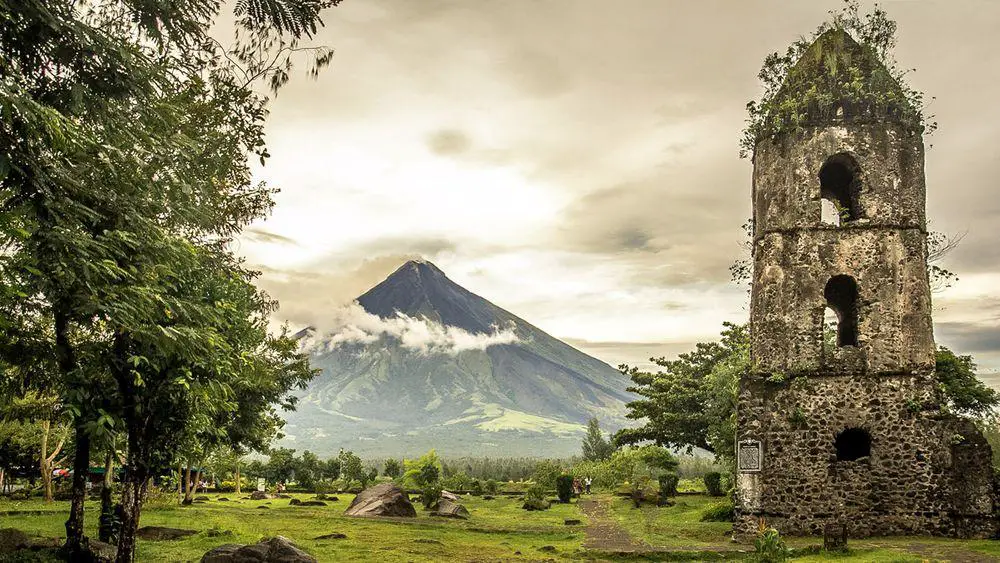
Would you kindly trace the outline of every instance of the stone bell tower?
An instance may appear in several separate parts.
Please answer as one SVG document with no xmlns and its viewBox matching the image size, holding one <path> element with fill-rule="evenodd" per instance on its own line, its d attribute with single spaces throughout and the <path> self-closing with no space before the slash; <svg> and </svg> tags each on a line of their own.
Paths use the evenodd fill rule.
<svg viewBox="0 0 1000 563">
<path fill-rule="evenodd" d="M 995 533 L 994 495 L 989 446 L 971 423 L 942 412 L 934 376 L 935 356 L 927 266 L 924 152 L 920 129 L 900 118 L 905 100 L 899 86 L 873 54 L 841 30 L 829 30 L 816 39 L 790 73 L 777 98 L 804 105 L 805 119 L 755 146 L 753 180 L 753 282 L 751 304 L 751 369 L 740 381 L 737 440 L 737 536 L 752 536 L 762 518 L 781 532 L 794 535 L 821 534 L 827 524 L 847 526 L 849 535 L 932 534 L 983 537 Z M 878 93 L 878 103 L 850 102 L 843 97 L 843 84 L 858 80 Z"/>
</svg>

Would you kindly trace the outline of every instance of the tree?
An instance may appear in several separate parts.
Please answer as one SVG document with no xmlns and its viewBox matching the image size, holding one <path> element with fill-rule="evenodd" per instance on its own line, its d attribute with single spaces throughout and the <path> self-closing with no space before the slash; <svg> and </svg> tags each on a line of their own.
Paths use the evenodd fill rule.
<svg viewBox="0 0 1000 563">
<path fill-rule="evenodd" d="M 296 469 L 295 450 L 287 448 L 276 448 L 271 451 L 265 470 L 268 481 L 275 482 L 285 482 L 290 480 Z"/>
<path fill-rule="evenodd" d="M 402 473 L 402 466 L 399 461 L 394 458 L 390 458 L 385 461 L 383 469 L 383 475 L 395 479 L 399 477 Z"/>
<path fill-rule="evenodd" d="M 334 480 L 339 478 L 341 474 L 341 459 L 338 457 L 333 457 L 328 459 L 323 463 L 322 472 L 322 477 Z"/>
<path fill-rule="evenodd" d="M 368 480 L 368 474 L 365 470 L 361 459 L 351 451 L 347 451 L 341 450 L 338 456 L 340 463 L 340 470 L 342 478 L 347 481 L 359 481 L 364 489 Z"/>
<path fill-rule="evenodd" d="M 993 409 L 1000 404 L 1000 395 L 976 377 L 976 366 L 971 355 L 957 355 L 947 348 L 941 345 L 936 354 L 935 376 L 948 408 L 963 415 L 984 420 L 993 414 Z"/>
<path fill-rule="evenodd" d="M 254 93 L 253 82 L 264 79 L 275 90 L 284 84 L 301 39 L 311 37 L 322 23 L 318 13 L 340 0 L 242 0 L 236 4 L 238 42 L 228 50 L 206 35 L 220 5 L 194 2 L 157 4 L 105 1 L 88 4 L 87 8 L 46 0 L 0 6 L 0 17 L 5 23 L 0 34 L 0 147 L 0 241 L 8 251 L 0 259 L 0 309 L 12 302 L 35 322 L 55 361 L 55 388 L 74 418 L 75 441 L 73 499 L 67 526 L 67 550 L 75 557 L 84 549 L 83 505 L 92 434 L 115 423 L 117 413 L 100 409 L 117 406 L 133 413 L 125 379 L 134 376 L 126 365 L 143 357 L 131 354 L 131 344 L 156 345 L 191 364 L 195 355 L 216 352 L 211 332 L 201 341 L 194 326 L 172 327 L 162 316 L 185 317 L 183 277 L 193 263 L 190 254 L 214 244 L 223 249 L 227 238 L 270 206 L 270 191 L 250 186 L 246 157 L 252 152 L 262 160 L 268 155 L 262 140 L 263 99 Z M 129 440 L 129 453 L 138 452 L 126 472 L 141 473 L 154 449 L 143 443 L 149 433 Z M 13 323 L 4 325 L 0 348 L 9 349 L 26 340 Z M 127 527 L 117 559 L 130 562 L 134 543 Z M 313 50 L 312 74 L 330 62 L 330 50 Z M 197 407 L 188 420 L 202 433 L 211 429 Z M 216 392 L 211 411 L 219 411 L 230 388 L 207 386 Z M 135 497 L 126 483 L 125 495 L 136 509 L 141 505 L 142 490 Z M 130 430 L 140 429 L 144 421 L 132 417 Z M 192 134 L 203 124 L 206 135 Z"/>
<path fill-rule="evenodd" d="M 589 461 L 602 461 L 610 458 L 614 448 L 605 438 L 600 429 L 598 418 L 594 417 L 588 421 L 588 430 L 583 442 L 582 453 L 584 460 Z"/>
<path fill-rule="evenodd" d="M 443 471 L 442 464 L 434 449 L 432 449 L 416 460 L 404 459 L 403 466 L 404 466 L 403 481 L 407 486 L 412 486 L 421 489 L 439 482 Z"/>
<path fill-rule="evenodd" d="M 680 354 L 676 360 L 668 360 L 663 357 L 652 359 L 662 370 L 655 373 L 643 372 L 634 367 L 623 365 L 618 368 L 631 378 L 634 384 L 629 390 L 643 397 L 627 405 L 627 418 L 645 421 L 642 427 L 624 429 L 615 434 L 615 444 L 636 444 L 648 441 L 671 448 L 702 448 L 721 458 L 732 455 L 734 435 L 736 396 L 739 374 L 749 366 L 749 335 L 746 325 L 725 324 L 719 341 L 698 343 L 693 351 Z"/>
</svg>

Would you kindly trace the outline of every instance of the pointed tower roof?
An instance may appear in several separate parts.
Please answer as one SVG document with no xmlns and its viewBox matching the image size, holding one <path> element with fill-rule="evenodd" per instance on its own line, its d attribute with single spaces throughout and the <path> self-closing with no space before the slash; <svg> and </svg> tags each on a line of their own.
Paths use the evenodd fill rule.
<svg viewBox="0 0 1000 563">
<path fill-rule="evenodd" d="M 902 88 L 870 47 L 859 44 L 846 30 L 834 28 L 822 33 L 806 50 L 790 71 L 771 105 L 778 121 L 787 125 L 789 121 L 802 125 L 849 121 L 869 121 L 890 120 L 908 124 L 919 124 L 919 116 L 908 100 Z"/>
</svg>

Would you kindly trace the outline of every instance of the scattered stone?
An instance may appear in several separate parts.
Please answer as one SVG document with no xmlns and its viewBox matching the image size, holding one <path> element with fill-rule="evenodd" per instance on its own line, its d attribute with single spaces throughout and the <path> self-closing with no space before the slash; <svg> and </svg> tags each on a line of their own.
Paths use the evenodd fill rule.
<svg viewBox="0 0 1000 563">
<path fill-rule="evenodd" d="M 214 527 L 209 529 L 204 532 L 207 537 L 233 536 L 233 532 L 230 530 L 224 530 L 218 527 Z"/>
<path fill-rule="evenodd" d="M 226 544 L 215 548 L 206 553 L 201 559 L 201 563 L 317 563 L 317 559 L 301 550 L 285 537 L 277 536 L 252 545 Z"/>
<path fill-rule="evenodd" d="M 521 555 L 521 551 L 516 551 L 515 550 L 514 555 Z"/>
<path fill-rule="evenodd" d="M 541 500 L 528 500 L 524 502 L 522 508 L 529 511 L 536 511 L 547 510 L 550 506 L 549 501 L 543 499 Z"/>
<path fill-rule="evenodd" d="M 493 500 L 495 497 L 491 495 L 485 495 L 481 498 L 484 500 Z"/>
<path fill-rule="evenodd" d="M 301 500 L 296 498 L 292 498 L 289 502 L 289 506 L 290 505 L 294 506 L 302 504 Z"/>
<path fill-rule="evenodd" d="M 412 541 L 415 543 L 429 544 L 438 545 L 444 545 L 442 542 L 434 539 L 422 538 L 418 538 Z"/>
<path fill-rule="evenodd" d="M 151 526 L 140 527 L 135 534 L 140 538 L 148 540 L 159 541 L 164 541 L 175 540 L 196 534 L 197 530 L 171 528 L 167 527 Z"/>
<path fill-rule="evenodd" d="M 440 498 L 452 501 L 459 501 L 459 496 L 454 493 L 444 490 L 442 490 L 441 493 Z"/>
<path fill-rule="evenodd" d="M 342 539 L 346 539 L 348 535 L 339 532 L 335 532 L 314 538 L 314 540 Z"/>
<path fill-rule="evenodd" d="M 582 521 L 578 519 L 565 519 L 564 524 L 568 526 L 582 525 Z"/>
<path fill-rule="evenodd" d="M 546 545 L 544 546 L 538 547 L 539 551 L 548 552 L 553 552 L 557 551 L 557 547 L 550 545 Z"/>
<path fill-rule="evenodd" d="M 321 500 L 333 502 L 338 502 L 339 498 L 335 496 L 329 496 L 322 494 L 315 496 L 315 500 Z"/>
<path fill-rule="evenodd" d="M 283 493 L 276 493 L 278 494 L 274 495 L 274 498 L 279 498 L 286 499 L 291 498 L 291 496 Z"/>
<path fill-rule="evenodd" d="M 208 502 L 209 501 L 203 500 L 197 500 L 197 499 L 192 501 L 192 504 L 204 504 Z"/>
<path fill-rule="evenodd" d="M 207 496 L 202 495 L 194 498 L 194 501 L 207 501 L 212 500 Z"/>
<path fill-rule="evenodd" d="M 263 500 L 273 498 L 264 491 L 255 491 L 248 497 L 244 497 L 250 500 Z"/>
<path fill-rule="evenodd" d="M 271 508 L 269 506 L 261 505 L 256 508 L 261 509 L 267 509 Z"/>
<path fill-rule="evenodd" d="M 416 517 L 416 511 L 410 502 L 407 492 L 393 483 L 383 483 L 364 490 L 357 494 L 345 512 L 346 516 L 359 516 L 363 517 L 382 516 Z"/>
<path fill-rule="evenodd" d="M 310 506 L 327 506 L 326 502 L 318 500 L 309 500 L 305 501 L 301 501 L 296 505 L 309 507 Z"/>
<path fill-rule="evenodd" d="M 217 499 L 217 501 L 224 502 L 231 500 L 225 497 L 221 497 Z"/>
<path fill-rule="evenodd" d="M 442 517 L 464 519 L 469 519 L 469 512 L 462 504 L 448 499 L 442 498 L 439 502 L 436 510 L 432 515 Z"/>
</svg>

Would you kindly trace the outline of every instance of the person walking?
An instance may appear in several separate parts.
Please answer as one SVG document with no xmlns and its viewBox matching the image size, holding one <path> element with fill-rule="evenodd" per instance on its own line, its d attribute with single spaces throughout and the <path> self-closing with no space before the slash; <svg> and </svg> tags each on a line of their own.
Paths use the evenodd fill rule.
<svg viewBox="0 0 1000 563">
<path fill-rule="evenodd" d="M 591 477 L 587 476 L 584 480 L 585 491 L 587 495 L 591 494 L 591 489 L 592 481 Z"/>
</svg>

